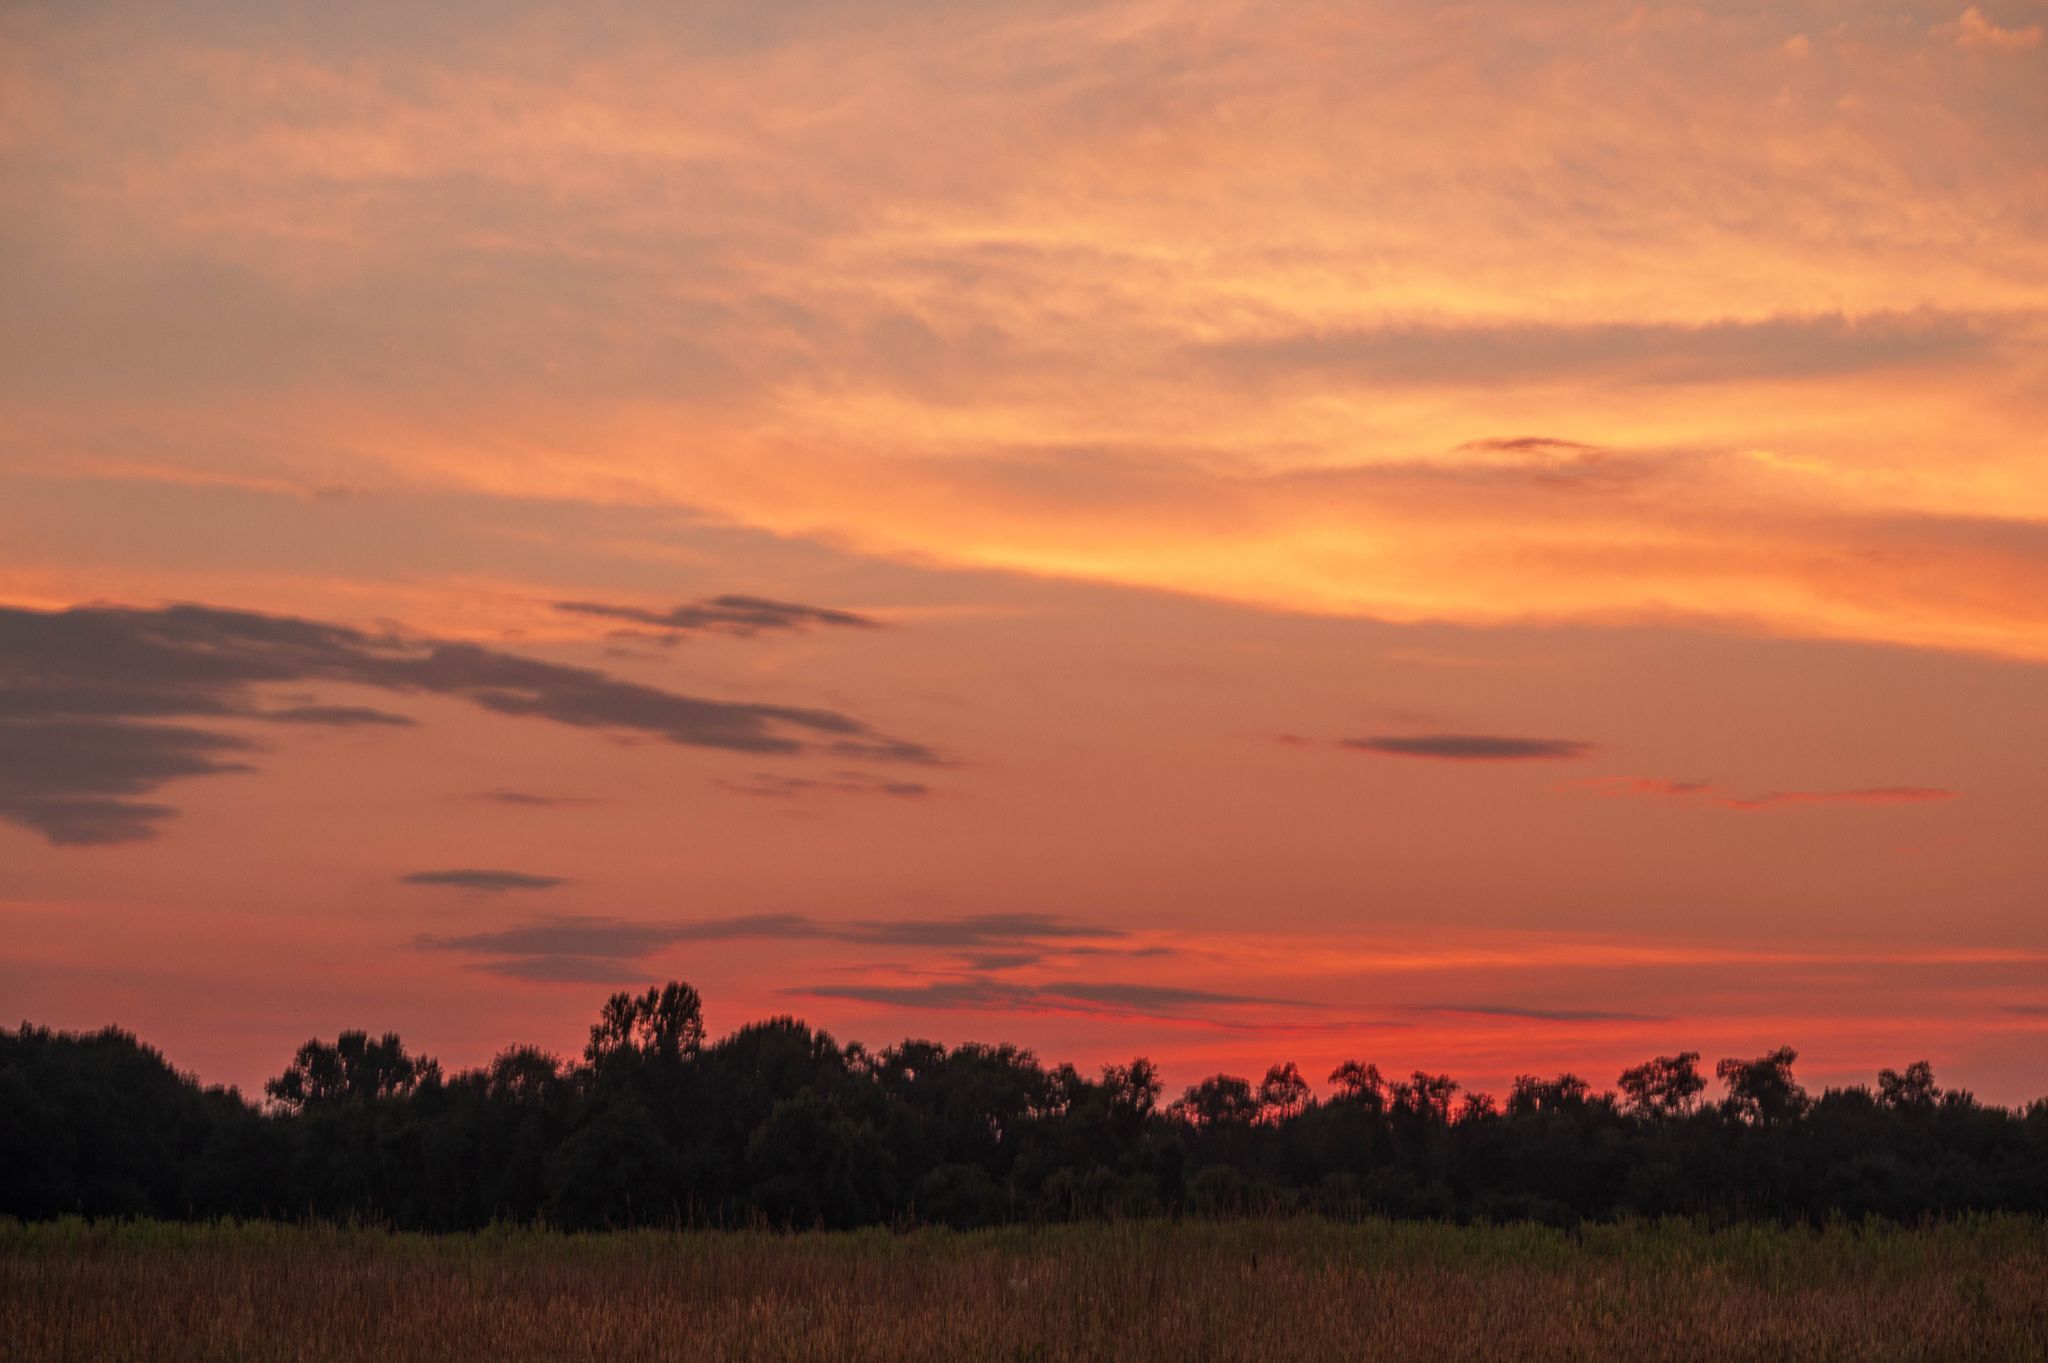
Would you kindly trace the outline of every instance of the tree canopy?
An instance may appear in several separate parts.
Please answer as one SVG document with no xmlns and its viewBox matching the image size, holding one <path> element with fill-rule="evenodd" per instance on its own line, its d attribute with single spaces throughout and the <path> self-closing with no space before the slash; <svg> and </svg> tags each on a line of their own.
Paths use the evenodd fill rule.
<svg viewBox="0 0 2048 1363">
<path fill-rule="evenodd" d="M 514 1045 L 480 1068 L 449 1073 L 392 1035 L 355 1031 L 305 1043 L 256 1102 L 177 1073 L 159 1053 L 119 1029 L 74 1035 L 29 1025 L 0 1033 L 0 1215 L 319 1217 L 442 1231 L 509 1221 L 572 1228 L 681 1224 L 837 1227 L 1164 1215 L 1322 1214 L 1552 1222 L 1672 1213 L 1718 1219 L 1918 1218 L 1984 1209 L 2048 1212 L 2048 1100 L 2009 1110 L 1939 1086 L 1925 1060 L 1879 1072 L 1875 1084 L 1810 1093 L 1795 1079 L 1792 1047 L 1714 1064 L 1722 1095 L 1710 1100 L 1697 1051 L 1656 1057 L 1622 1071 L 1609 1091 L 1576 1074 L 1518 1076 L 1503 1102 L 1426 1070 L 1391 1080 L 1365 1060 L 1337 1066 L 1321 1099 L 1294 1063 L 1275 1063 L 1260 1080 L 1214 1074 L 1166 1104 L 1156 1068 L 1143 1056 L 1087 1075 L 1010 1045 L 905 1042 L 873 1052 L 780 1016 L 708 1041 L 696 990 L 677 983 L 605 1000 L 579 1060 Z"/>
</svg>

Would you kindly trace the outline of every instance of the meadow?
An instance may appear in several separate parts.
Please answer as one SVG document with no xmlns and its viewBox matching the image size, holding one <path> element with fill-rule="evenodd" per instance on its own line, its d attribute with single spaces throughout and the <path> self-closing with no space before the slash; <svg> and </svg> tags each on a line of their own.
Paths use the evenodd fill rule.
<svg viewBox="0 0 2048 1363">
<path fill-rule="evenodd" d="M 101 1222 L 0 1223 L 0 1360 L 352 1362 L 356 1360 L 702 1360 L 1242 1360 L 1905 1359 L 2037 1360 L 2048 1356 L 2048 1222 L 1992 1215 L 1914 1229 L 1842 1224 L 1819 1230 L 1640 1222 L 1563 1231 L 1528 1224 L 1488 1227 L 1373 1221 L 1124 1222 L 982 1230 L 781 1234 L 701 1231 L 574 1234 L 514 1229 L 434 1236 L 315 1226 Z"/>
</svg>

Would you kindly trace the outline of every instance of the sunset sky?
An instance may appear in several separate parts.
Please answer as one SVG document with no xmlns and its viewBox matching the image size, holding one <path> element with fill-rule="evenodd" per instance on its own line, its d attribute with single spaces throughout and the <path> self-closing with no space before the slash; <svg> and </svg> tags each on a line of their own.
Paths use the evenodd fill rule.
<svg viewBox="0 0 2048 1363">
<path fill-rule="evenodd" d="M 0 8 L 0 1021 L 131 1028 L 203 1080 L 258 1088 L 308 1036 L 388 1028 L 455 1067 L 522 1040 L 573 1055 L 606 992 L 678 977 L 702 990 L 712 1031 L 791 1012 L 845 1040 L 1013 1040 L 1084 1067 L 1149 1054 L 1173 1086 L 1292 1059 L 1317 1081 L 1343 1057 L 1442 1071 L 1498 1094 L 1520 1070 L 1613 1075 L 1657 1052 L 1751 1055 L 1790 1043 L 1814 1088 L 1914 1061 L 2002 1103 L 2048 1091 L 2048 4 L 1181 0 L 595 0 L 586 4 L 35 1 Z"/>
</svg>

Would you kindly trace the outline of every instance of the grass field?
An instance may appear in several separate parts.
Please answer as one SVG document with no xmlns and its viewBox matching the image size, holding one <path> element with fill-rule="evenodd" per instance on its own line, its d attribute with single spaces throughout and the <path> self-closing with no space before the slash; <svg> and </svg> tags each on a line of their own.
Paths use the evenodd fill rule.
<svg viewBox="0 0 2048 1363">
<path fill-rule="evenodd" d="M 1752 1227 L 1710 1232 L 1679 1224 L 1590 1228 L 1579 1238 L 1541 1228 L 1312 1221 L 1094 1225 L 968 1233 L 557 1235 L 517 1231 L 442 1238 L 316 1228 L 0 1222 L 0 1358 L 43 1360 L 597 1360 L 626 1363 L 654 1360 L 1198 1360 L 1907 1359 L 2048 1359 L 2048 1224 L 1995 1217 L 1921 1230 L 1840 1227 L 1817 1233 Z"/>
</svg>

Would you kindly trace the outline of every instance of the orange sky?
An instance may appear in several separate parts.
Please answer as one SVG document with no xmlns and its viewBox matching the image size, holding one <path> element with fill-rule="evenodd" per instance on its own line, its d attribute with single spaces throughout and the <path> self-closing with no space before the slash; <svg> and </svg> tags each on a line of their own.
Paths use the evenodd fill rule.
<svg viewBox="0 0 2048 1363">
<path fill-rule="evenodd" d="M 1084 1064 L 1149 1053 L 1176 1083 L 1281 1060 L 1445 1069 L 1496 1092 L 1520 1069 L 1614 1072 L 1656 1051 L 1802 1048 L 1808 1082 L 1846 1082 L 1916 1058 L 2000 1101 L 2048 1090 L 2048 176 L 2048 3 L 1436 4 L 829 0 L 418 5 L 111 1 L 0 12 L 0 1018 L 132 1027 L 204 1078 L 257 1085 L 309 1034 L 386 1027 L 457 1065 L 523 1039 L 571 1052 L 608 988 L 680 976 L 703 990 L 714 1028 L 788 1010 L 852 1039 L 1005 1038 Z"/>
</svg>

